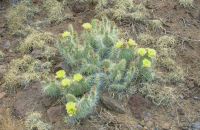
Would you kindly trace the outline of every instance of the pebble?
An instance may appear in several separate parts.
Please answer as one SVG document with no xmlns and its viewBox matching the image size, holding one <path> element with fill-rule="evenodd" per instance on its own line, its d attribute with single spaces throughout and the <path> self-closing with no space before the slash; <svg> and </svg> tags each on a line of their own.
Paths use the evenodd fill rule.
<svg viewBox="0 0 200 130">
<path fill-rule="evenodd" d="M 182 108 L 178 108 L 177 111 L 179 115 L 185 115 L 184 110 Z"/>
<path fill-rule="evenodd" d="M 102 96 L 101 99 L 102 104 L 108 109 L 119 113 L 124 114 L 125 112 L 125 111 L 121 104 L 120 104 L 115 100 L 111 98 L 106 96 Z"/>
<path fill-rule="evenodd" d="M 163 124 L 162 125 L 162 130 L 170 130 L 171 128 L 171 124 L 167 122 Z"/>
<path fill-rule="evenodd" d="M 0 95 L 0 99 L 4 98 L 6 94 L 5 92 L 1 92 Z"/>
<path fill-rule="evenodd" d="M 3 43 L 3 48 L 7 50 L 9 49 L 11 45 L 10 41 L 6 40 L 8 41 L 5 41 L 4 45 Z"/>
<path fill-rule="evenodd" d="M 200 100 L 200 97 L 194 96 L 196 97 L 192 97 L 196 100 Z"/>
<path fill-rule="evenodd" d="M 193 130 L 200 130 L 200 122 L 199 122 L 192 123 L 192 127 L 191 125 L 192 129 Z"/>
</svg>

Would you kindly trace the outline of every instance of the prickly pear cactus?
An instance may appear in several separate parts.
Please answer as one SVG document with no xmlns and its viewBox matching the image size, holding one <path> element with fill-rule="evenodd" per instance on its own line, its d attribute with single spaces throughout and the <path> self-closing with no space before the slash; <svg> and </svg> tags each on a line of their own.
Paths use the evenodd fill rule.
<svg viewBox="0 0 200 130">
<path fill-rule="evenodd" d="M 130 89 L 132 84 L 151 81 L 153 78 L 153 65 L 156 54 L 155 50 L 148 48 L 138 48 L 136 42 L 132 39 L 126 40 L 120 37 L 120 32 L 114 24 L 105 18 L 101 21 L 97 20 L 94 20 L 90 23 L 84 23 L 82 26 L 84 30 L 79 37 L 71 25 L 70 25 L 68 31 L 64 32 L 61 37 L 57 45 L 59 51 L 65 61 L 66 65 L 72 70 L 68 73 L 62 69 L 56 73 L 56 78 L 51 87 L 47 84 L 44 88 L 44 91 L 51 96 L 59 95 L 65 97 L 67 102 L 66 106 L 66 110 L 68 114 L 67 121 L 75 122 L 88 116 L 93 110 L 98 102 L 99 96 L 102 91 L 106 91 L 108 90 L 117 93 L 126 92 Z M 55 91 L 55 93 L 51 91 Z M 52 87 L 55 89 L 50 88 Z"/>
</svg>

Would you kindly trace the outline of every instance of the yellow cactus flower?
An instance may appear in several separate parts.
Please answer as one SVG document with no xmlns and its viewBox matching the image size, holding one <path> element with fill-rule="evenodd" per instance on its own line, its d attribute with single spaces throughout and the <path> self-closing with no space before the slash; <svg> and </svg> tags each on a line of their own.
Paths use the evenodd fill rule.
<svg viewBox="0 0 200 130">
<path fill-rule="evenodd" d="M 148 54 L 148 58 L 149 57 L 151 58 L 156 57 L 156 51 L 153 49 L 148 48 L 147 50 Z"/>
<path fill-rule="evenodd" d="M 64 87 L 69 87 L 71 84 L 72 83 L 70 79 L 66 78 L 61 81 L 61 85 Z"/>
<path fill-rule="evenodd" d="M 78 82 L 82 80 L 83 78 L 84 77 L 80 74 L 76 74 L 73 76 L 73 80 Z"/>
<path fill-rule="evenodd" d="M 66 31 L 62 34 L 62 38 L 65 38 L 70 36 L 72 34 L 70 32 Z"/>
<path fill-rule="evenodd" d="M 146 68 L 150 68 L 152 64 L 150 60 L 146 59 L 144 59 L 143 62 L 143 67 Z"/>
<path fill-rule="evenodd" d="M 65 78 L 66 76 L 66 74 L 65 70 L 60 70 L 56 72 L 56 78 L 61 79 Z"/>
<path fill-rule="evenodd" d="M 137 46 L 137 44 L 135 40 L 131 39 L 129 39 L 128 42 L 128 44 L 130 47 Z"/>
<path fill-rule="evenodd" d="M 84 29 L 89 31 L 92 30 L 92 25 L 89 23 L 84 23 L 82 26 Z"/>
<path fill-rule="evenodd" d="M 119 48 L 123 48 L 123 44 L 124 45 L 122 41 L 118 41 L 115 45 L 115 47 L 119 49 Z"/>
<path fill-rule="evenodd" d="M 68 102 L 66 105 L 66 110 L 68 114 L 70 117 L 75 116 L 77 112 L 76 103 L 74 102 Z"/>
<path fill-rule="evenodd" d="M 141 56 L 143 56 L 147 53 L 145 48 L 139 48 L 138 50 L 138 54 Z"/>
</svg>

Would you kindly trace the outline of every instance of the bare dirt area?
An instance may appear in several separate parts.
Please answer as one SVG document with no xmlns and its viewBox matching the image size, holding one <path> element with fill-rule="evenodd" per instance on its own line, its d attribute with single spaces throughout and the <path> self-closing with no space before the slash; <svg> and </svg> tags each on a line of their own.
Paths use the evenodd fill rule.
<svg viewBox="0 0 200 130">
<path fill-rule="evenodd" d="M 183 79 L 180 83 L 176 83 L 176 76 L 172 77 L 169 81 L 162 82 L 157 83 L 155 94 L 164 87 L 167 88 L 163 95 L 172 97 L 177 95 L 170 95 L 171 90 L 175 90 L 178 97 L 167 105 L 158 105 L 157 99 L 150 97 L 153 95 L 144 96 L 143 91 L 139 89 L 131 95 L 118 100 L 112 94 L 105 92 L 98 102 L 98 104 L 95 108 L 93 113 L 86 118 L 73 125 L 68 125 L 65 119 L 66 111 L 63 102 L 63 98 L 59 99 L 47 96 L 43 93 L 42 88 L 43 83 L 39 80 L 49 79 L 45 77 L 51 77 L 57 70 L 66 68 L 59 53 L 49 58 L 40 56 L 43 51 L 33 51 L 35 47 L 29 48 L 30 54 L 38 60 L 48 64 L 47 59 L 53 60 L 48 75 L 42 71 L 37 72 L 42 75 L 36 81 L 32 81 L 23 87 L 15 87 L 8 89 L 5 83 L 5 76 L 11 67 L 10 66 L 13 60 L 23 57 L 26 53 L 18 51 L 20 45 L 28 35 L 18 36 L 10 34 L 8 27 L 7 15 L 8 9 L 12 6 L 7 3 L 0 1 L 0 49 L 4 54 L 3 60 L 0 59 L 0 130 L 200 130 L 200 0 L 194 0 L 194 6 L 190 8 L 183 8 L 178 2 L 178 0 L 153 0 L 146 2 L 139 0 L 133 0 L 133 2 L 138 4 L 143 3 L 150 14 L 150 19 L 159 19 L 163 25 L 160 30 L 151 30 L 148 26 L 135 22 L 131 23 L 121 22 L 115 19 L 119 29 L 126 32 L 121 34 L 133 37 L 139 42 L 138 34 L 145 33 L 151 34 L 156 39 L 164 35 L 173 35 L 176 39 L 176 44 L 170 46 L 176 54 L 170 57 L 175 61 L 176 65 L 180 67 L 184 74 L 182 75 Z M 74 5 L 74 9 L 64 8 L 64 14 L 67 18 L 58 22 L 48 22 L 41 26 L 34 26 L 34 28 L 42 30 L 35 33 L 38 33 L 43 31 L 53 33 L 52 37 L 59 37 L 68 27 L 71 23 L 77 32 L 81 34 L 82 28 L 82 24 L 90 21 L 95 18 L 100 18 L 95 11 L 95 5 L 91 5 L 86 8 L 80 6 Z M 42 123 L 51 125 L 50 129 L 42 129 L 35 127 L 31 128 L 27 128 L 27 115 L 35 111 L 40 112 Z M 167 67 L 157 65 L 158 73 L 163 76 L 167 75 L 169 70 L 178 71 Z M 48 16 L 44 13 L 36 13 L 31 21 L 37 22 Z M 36 0 L 34 4 L 42 8 L 40 4 L 41 0 Z M 145 47 L 149 44 L 138 44 Z M 154 44 L 149 45 L 157 49 Z M 33 66 L 38 63 L 33 61 Z M 23 86 L 20 84 L 14 84 L 17 86 Z M 19 76 L 18 72 L 15 76 Z M 158 50 L 158 55 L 161 54 Z M 169 95 L 167 90 L 170 90 Z M 32 53 L 35 52 L 36 56 Z M 31 22 L 29 25 L 33 25 Z M 26 64 L 26 62 L 21 63 Z M 48 46 L 52 47 L 53 45 Z"/>
</svg>

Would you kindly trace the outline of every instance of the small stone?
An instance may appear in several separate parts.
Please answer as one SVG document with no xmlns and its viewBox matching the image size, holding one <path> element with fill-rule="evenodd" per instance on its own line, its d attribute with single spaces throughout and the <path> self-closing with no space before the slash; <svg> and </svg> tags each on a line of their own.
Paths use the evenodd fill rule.
<svg viewBox="0 0 200 130">
<path fill-rule="evenodd" d="M 123 114 L 125 113 L 125 111 L 123 107 L 115 100 L 111 98 L 106 96 L 102 96 L 101 99 L 101 101 L 106 108 L 113 111 Z"/>
<path fill-rule="evenodd" d="M 60 64 L 55 65 L 54 70 L 54 72 L 56 72 L 63 69 L 62 63 L 58 63 Z"/>
<path fill-rule="evenodd" d="M 194 100 L 200 100 L 200 97 L 196 96 L 192 98 L 196 99 Z"/>
<path fill-rule="evenodd" d="M 170 130 L 171 128 L 171 124 L 167 122 L 163 124 L 162 125 L 162 130 Z"/>
<path fill-rule="evenodd" d="M 3 33 L 4 34 L 6 30 L 7 29 L 3 28 L 4 27 L 4 23 L 3 25 L 0 25 L 0 28 L 2 27 L 3 29 L 0 29 L 0 36 L 1 37 L 3 37 Z"/>
<path fill-rule="evenodd" d="M 56 65 L 55 64 L 54 71 L 55 72 L 56 72 L 60 70 L 66 70 L 67 71 L 72 69 L 67 66 L 66 65 L 64 62 L 62 62 L 60 63 Z"/>
<path fill-rule="evenodd" d="M 5 98 L 6 93 L 5 92 L 1 92 L 0 94 L 0 98 L 1 100 L 4 96 Z"/>
<path fill-rule="evenodd" d="M 154 123 L 152 121 L 148 121 L 145 123 L 146 127 L 150 129 L 154 127 Z"/>
<path fill-rule="evenodd" d="M 186 126 L 183 126 L 179 129 L 184 130 L 188 130 L 190 129 Z"/>
<path fill-rule="evenodd" d="M 7 50 L 9 49 L 11 45 L 10 42 L 11 41 L 6 40 L 8 41 L 5 41 L 4 45 L 3 43 L 3 48 Z"/>
<path fill-rule="evenodd" d="M 56 106 L 54 107 L 50 107 L 47 111 L 47 115 L 50 121 L 50 122 L 54 123 L 58 121 L 60 121 L 58 120 L 63 118 L 63 115 L 65 115 L 65 107 L 63 106 Z"/>
<path fill-rule="evenodd" d="M 0 122 L 2 122 L 4 118 L 0 113 Z"/>
<path fill-rule="evenodd" d="M 182 108 L 178 108 L 177 111 L 179 115 L 185 115 L 184 110 Z"/>
<path fill-rule="evenodd" d="M 142 126 L 141 125 L 137 125 L 137 130 L 144 130 Z"/>
<path fill-rule="evenodd" d="M 42 54 L 43 54 L 42 50 L 39 50 L 35 49 L 37 50 L 33 50 L 31 53 L 32 56 L 37 59 L 42 59 L 43 58 Z"/>
<path fill-rule="evenodd" d="M 193 130 L 200 130 L 200 122 L 199 122 L 192 123 L 192 127 L 191 125 L 192 129 Z"/>
</svg>

